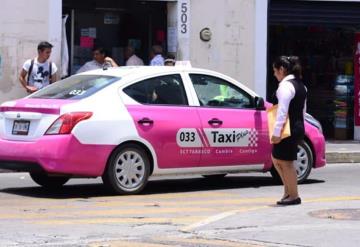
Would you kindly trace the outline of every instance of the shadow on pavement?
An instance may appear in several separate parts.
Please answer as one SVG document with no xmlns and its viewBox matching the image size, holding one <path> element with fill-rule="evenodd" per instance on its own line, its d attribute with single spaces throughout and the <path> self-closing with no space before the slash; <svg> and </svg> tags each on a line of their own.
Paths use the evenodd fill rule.
<svg viewBox="0 0 360 247">
<path fill-rule="evenodd" d="M 271 177 L 251 176 L 236 176 L 232 175 L 227 177 L 218 179 L 200 178 L 199 177 L 193 178 L 182 178 L 157 180 L 149 181 L 147 185 L 140 195 L 163 194 L 170 193 L 208 191 L 245 188 L 259 188 L 269 186 L 280 186 Z M 85 199 L 94 197 L 111 196 L 116 196 L 109 191 L 103 184 L 70 184 L 62 187 L 62 188 L 55 190 L 50 190 L 40 187 L 8 188 L 0 190 L 0 192 L 5 193 L 38 198 L 64 199 L 79 198 Z M 326 182 L 322 180 L 308 179 L 304 184 L 313 184 Z"/>
</svg>

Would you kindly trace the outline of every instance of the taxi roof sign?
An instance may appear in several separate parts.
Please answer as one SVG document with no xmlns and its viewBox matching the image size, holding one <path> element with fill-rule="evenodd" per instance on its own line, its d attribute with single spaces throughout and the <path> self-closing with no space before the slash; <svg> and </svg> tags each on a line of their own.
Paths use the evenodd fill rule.
<svg viewBox="0 0 360 247">
<path fill-rule="evenodd" d="M 191 62 L 189 60 L 186 60 L 182 61 L 176 61 L 175 66 L 178 67 L 184 67 L 191 68 L 192 66 L 191 67 Z"/>
</svg>

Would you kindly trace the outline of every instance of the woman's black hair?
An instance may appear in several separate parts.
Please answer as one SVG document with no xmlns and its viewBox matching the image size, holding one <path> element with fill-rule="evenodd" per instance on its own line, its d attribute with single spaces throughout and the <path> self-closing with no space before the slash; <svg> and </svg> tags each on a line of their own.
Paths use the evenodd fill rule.
<svg viewBox="0 0 360 247">
<path fill-rule="evenodd" d="M 278 56 L 273 63 L 273 67 L 277 69 L 281 69 L 279 68 L 282 67 L 286 70 L 287 74 L 292 74 L 296 77 L 295 78 L 301 79 L 302 77 L 302 69 L 299 57 L 295 56 Z"/>
</svg>

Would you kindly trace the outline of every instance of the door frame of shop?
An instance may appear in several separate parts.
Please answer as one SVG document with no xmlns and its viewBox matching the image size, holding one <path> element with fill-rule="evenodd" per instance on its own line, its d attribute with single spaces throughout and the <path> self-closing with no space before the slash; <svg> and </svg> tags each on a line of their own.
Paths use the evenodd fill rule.
<svg viewBox="0 0 360 247">
<path fill-rule="evenodd" d="M 342 0 L 344 1 L 336 0 L 332 1 L 312 0 L 300 0 L 294 1 L 274 0 L 270 0 L 268 8 L 268 27 L 272 25 L 281 24 L 299 25 L 303 25 L 305 19 L 307 25 L 316 24 L 325 26 L 329 25 L 341 27 L 354 27 L 354 29 L 359 28 L 360 18 L 360 4 L 359 6 L 360 0 Z M 354 122 L 354 140 L 360 140 L 360 126 L 356 126 Z M 317 7 L 308 8 L 306 9 L 311 2 L 317 6 Z M 267 78 L 267 94 L 269 93 L 268 90 L 270 78 Z M 268 41 L 267 50 L 267 55 L 269 52 L 269 43 Z M 304 20 L 298 19 L 295 18 L 301 16 Z M 328 4 L 326 5 L 321 5 L 321 2 Z M 274 3 L 275 5 L 276 12 L 274 12 Z M 354 96 L 357 94 L 354 90 Z M 304 8 L 300 9 L 302 5 Z M 320 4 L 322 8 L 319 8 Z"/>
</svg>

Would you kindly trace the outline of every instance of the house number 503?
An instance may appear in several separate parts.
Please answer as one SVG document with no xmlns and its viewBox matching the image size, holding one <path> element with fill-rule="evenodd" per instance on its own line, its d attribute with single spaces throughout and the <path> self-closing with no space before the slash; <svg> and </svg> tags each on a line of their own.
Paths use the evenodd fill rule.
<svg viewBox="0 0 360 247">
<path fill-rule="evenodd" d="M 186 34 L 188 30 L 188 22 L 187 24 L 188 18 L 188 3 L 184 2 L 182 3 L 181 4 L 181 14 L 180 18 L 181 26 L 181 33 Z"/>
</svg>

